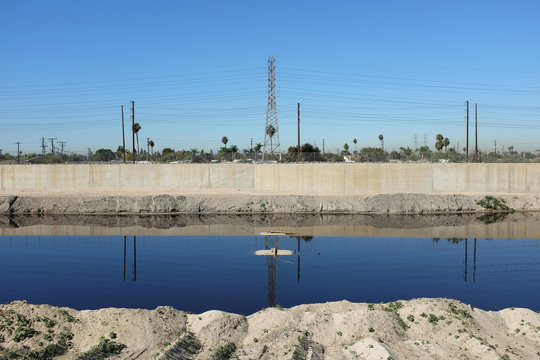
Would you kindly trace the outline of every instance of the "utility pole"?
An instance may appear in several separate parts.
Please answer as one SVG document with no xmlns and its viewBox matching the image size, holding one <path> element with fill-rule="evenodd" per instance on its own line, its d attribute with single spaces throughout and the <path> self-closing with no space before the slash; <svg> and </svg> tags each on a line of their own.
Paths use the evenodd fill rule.
<svg viewBox="0 0 540 360">
<path fill-rule="evenodd" d="M 147 138 L 147 158 L 148 160 L 148 156 L 150 152 L 150 138 Z"/>
<path fill-rule="evenodd" d="M 122 128 L 123 146 L 123 162 L 126 163 L 126 157 L 125 140 L 125 135 L 124 120 L 124 116 L 123 105 L 121 105 L 122 121 Z"/>
<path fill-rule="evenodd" d="M 477 134 L 477 105 L 475 102 L 475 162 L 478 163 L 479 161 L 478 156 L 478 152 L 477 139 L 478 141 Z"/>
<path fill-rule="evenodd" d="M 495 162 L 497 157 L 497 155 L 496 157 L 497 153 L 497 148 L 496 139 L 494 142 L 494 154 Z"/>
<path fill-rule="evenodd" d="M 466 101 L 466 128 L 467 126 L 466 133 L 466 162 L 469 162 L 469 101 Z"/>
<path fill-rule="evenodd" d="M 322 139 L 323 147 L 322 152 L 324 156 L 325 153 L 325 139 Z"/>
<path fill-rule="evenodd" d="M 64 158 L 64 148 L 67 142 L 63 141 L 59 141 L 59 142 L 61 146 L 61 156 L 63 160 Z"/>
<path fill-rule="evenodd" d="M 253 138 L 251 138 L 250 145 L 250 158 L 253 157 Z"/>
<path fill-rule="evenodd" d="M 42 154 L 43 158 L 44 158 L 46 154 L 46 149 L 47 145 L 45 143 L 45 138 L 43 137 L 42 136 L 41 141 Z"/>
<path fill-rule="evenodd" d="M 414 150 L 416 151 L 418 148 L 418 138 L 417 133 L 414 133 Z"/>
<path fill-rule="evenodd" d="M 54 140 L 58 140 L 55 138 L 49 138 L 47 139 L 51 141 L 51 152 L 54 158 L 55 153 Z"/>
<path fill-rule="evenodd" d="M 17 164 L 20 164 L 20 147 L 19 149 L 21 142 L 15 142 L 16 145 L 17 143 Z"/>
<path fill-rule="evenodd" d="M 132 125 L 132 135 L 133 147 L 133 151 L 132 155 L 133 163 L 135 163 L 135 137 L 134 126 L 135 122 L 134 107 L 134 101 L 131 101 L 131 107 Z"/>
<path fill-rule="evenodd" d="M 300 103 L 297 103 L 298 124 L 298 155 L 297 162 L 299 162 L 301 158 L 301 154 L 300 139 Z"/>
</svg>

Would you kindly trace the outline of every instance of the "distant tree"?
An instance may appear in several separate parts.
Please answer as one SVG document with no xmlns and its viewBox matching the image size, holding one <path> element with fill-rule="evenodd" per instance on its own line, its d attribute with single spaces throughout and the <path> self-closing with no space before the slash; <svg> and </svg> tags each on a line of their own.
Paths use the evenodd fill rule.
<svg viewBox="0 0 540 360">
<path fill-rule="evenodd" d="M 153 149 L 155 145 L 154 141 L 152 139 L 151 141 L 150 139 L 149 144 L 151 148 L 152 154 L 153 156 Z"/>
<path fill-rule="evenodd" d="M 228 142 L 228 138 L 225 136 L 223 136 L 222 139 L 222 143 L 226 146 Z"/>
<path fill-rule="evenodd" d="M 236 153 L 238 153 L 238 149 L 239 150 L 237 146 L 236 145 L 232 145 L 230 148 L 230 152 L 232 155 L 232 160 L 236 159 L 235 158 Z"/>
<path fill-rule="evenodd" d="M 350 154 L 348 150 L 349 148 L 349 146 L 346 142 L 343 147 L 344 149 L 345 155 L 349 155 Z"/>
<path fill-rule="evenodd" d="M 446 152 L 447 150 L 447 148 L 450 144 L 450 140 L 448 138 L 444 138 L 443 140 L 443 144 L 445 149 Z"/>
<path fill-rule="evenodd" d="M 256 144 L 253 149 L 254 149 L 256 155 L 256 159 L 258 158 L 258 154 L 262 153 L 261 152 L 261 148 L 262 150 L 263 144 L 261 143 L 256 143 Z"/>
<path fill-rule="evenodd" d="M 444 138 L 442 134 L 438 134 L 437 133 L 436 138 L 435 149 L 436 147 L 437 151 L 441 151 L 444 146 L 444 142 L 443 140 Z"/>
<path fill-rule="evenodd" d="M 309 143 L 306 143 L 301 146 L 301 161 L 326 161 L 321 155 L 319 148 Z M 288 148 L 288 152 L 285 156 L 285 162 L 295 162 L 298 157 L 298 145 L 292 146 Z"/>
<path fill-rule="evenodd" d="M 429 156 L 431 152 L 428 146 L 420 146 L 420 148 L 418 150 L 422 158 L 422 159 L 429 158 Z"/>
<path fill-rule="evenodd" d="M 355 138 L 354 137 L 353 142 L 355 146 L 355 153 L 357 153 L 357 139 Z"/>
<path fill-rule="evenodd" d="M 98 149 L 93 155 L 91 159 L 89 160 L 93 161 L 97 161 L 104 162 L 114 160 L 116 157 L 114 153 L 111 149 Z"/>
<path fill-rule="evenodd" d="M 381 133 L 378 137 L 379 141 L 380 139 L 381 144 L 381 148 L 384 153 L 384 138 L 382 134 Z"/>
<path fill-rule="evenodd" d="M 404 158 L 404 160 L 409 160 L 413 154 L 413 150 L 411 148 L 407 147 L 408 148 L 400 147 L 400 151 L 401 153 L 400 158 Z"/>
<path fill-rule="evenodd" d="M 382 150 L 382 148 L 368 147 L 360 149 L 359 157 L 360 161 L 373 162 L 385 162 L 387 157 L 387 153 Z"/>
</svg>

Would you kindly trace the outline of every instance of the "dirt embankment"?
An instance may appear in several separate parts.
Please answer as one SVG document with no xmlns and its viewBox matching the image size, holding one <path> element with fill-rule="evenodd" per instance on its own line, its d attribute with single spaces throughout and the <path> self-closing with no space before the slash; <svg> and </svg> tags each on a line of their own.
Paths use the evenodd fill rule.
<svg viewBox="0 0 540 360">
<path fill-rule="evenodd" d="M 185 194 L 135 195 L 126 194 L 116 195 L 98 194 L 59 193 L 54 195 L 48 194 L 0 196 L 0 214 L 150 214 L 167 214 L 182 213 L 200 214 L 231 213 L 239 214 L 260 213 L 349 213 L 396 214 L 461 213 L 484 211 L 476 202 L 484 197 L 484 195 L 449 194 L 445 195 L 425 194 L 384 194 L 369 196 L 319 196 L 280 194 L 273 195 L 240 193 L 236 194 L 232 193 Z M 509 206 L 519 211 L 540 211 L 540 194 L 505 194 L 497 197 L 505 200 Z"/>
<path fill-rule="evenodd" d="M 540 357 L 540 314 L 527 309 L 507 309 L 495 312 L 472 308 L 457 301 L 445 299 L 417 299 L 384 304 L 351 303 L 346 301 L 298 306 L 289 309 L 268 308 L 248 316 L 215 311 L 210 311 L 200 314 L 190 314 L 168 307 L 159 307 L 154 310 L 124 309 L 75 310 L 44 305 L 33 305 L 18 301 L 0 306 L 0 359 L 29 357 L 30 358 L 87 359 L 92 355 L 110 355 L 119 359 L 359 359 L 532 359 Z"/>
</svg>

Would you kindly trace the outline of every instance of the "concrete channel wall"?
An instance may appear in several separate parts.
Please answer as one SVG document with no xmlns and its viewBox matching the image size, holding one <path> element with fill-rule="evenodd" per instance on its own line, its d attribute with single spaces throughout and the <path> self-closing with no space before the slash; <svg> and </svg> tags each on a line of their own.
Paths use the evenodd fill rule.
<svg viewBox="0 0 540 360">
<path fill-rule="evenodd" d="M 343 163 L 325 164 L 222 164 L 77 164 L 55 165 L 0 165 L 0 193 L 18 193 L 53 190 L 58 191 L 128 189 L 155 191 L 163 190 L 174 191 L 205 189 L 224 189 L 274 193 L 292 193 L 302 195 L 349 195 L 407 193 L 434 194 L 449 193 L 540 193 L 540 164 L 347 164 Z"/>
</svg>

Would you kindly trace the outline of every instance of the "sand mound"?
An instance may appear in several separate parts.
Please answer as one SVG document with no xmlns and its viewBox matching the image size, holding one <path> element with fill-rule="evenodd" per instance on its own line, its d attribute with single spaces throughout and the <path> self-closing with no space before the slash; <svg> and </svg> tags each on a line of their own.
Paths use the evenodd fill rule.
<svg viewBox="0 0 540 360">
<path fill-rule="evenodd" d="M 212 311 L 199 314 L 190 314 L 168 307 L 159 307 L 154 310 L 128 309 L 105 309 L 80 311 L 43 305 L 33 305 L 18 301 L 0 306 L 0 359 L 33 358 L 88 359 L 97 354 L 117 359 L 381 359 L 529 359 L 540 357 L 540 314 L 528 309 L 507 309 L 495 312 L 472 308 L 457 301 L 446 299 L 416 299 L 385 304 L 366 304 L 343 301 L 321 304 L 300 305 L 289 309 L 268 308 L 248 316 Z"/>
</svg>

